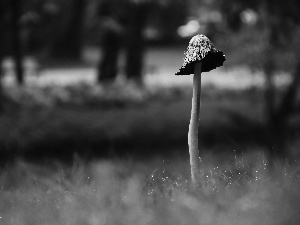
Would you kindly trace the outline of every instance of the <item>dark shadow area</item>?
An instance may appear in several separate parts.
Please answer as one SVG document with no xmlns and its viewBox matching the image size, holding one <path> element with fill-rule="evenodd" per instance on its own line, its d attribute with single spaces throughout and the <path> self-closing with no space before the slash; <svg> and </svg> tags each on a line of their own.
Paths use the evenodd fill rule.
<svg viewBox="0 0 300 225">
<path fill-rule="evenodd" d="M 191 93 L 182 88 L 173 88 L 144 94 L 143 100 L 131 98 L 127 99 L 118 98 L 113 99 L 105 94 L 105 98 L 92 99 L 85 91 L 73 89 L 69 89 L 73 97 L 64 102 L 58 99 L 53 107 L 38 105 L 27 105 L 29 101 L 23 106 L 18 99 L 14 101 L 15 113 L 5 113 L 0 116 L 2 123 L 0 142 L 1 148 L 1 161 L 4 162 L 20 158 L 30 161 L 38 162 L 51 160 L 55 160 L 67 163 L 72 163 L 74 153 L 87 161 L 98 159 L 134 158 L 144 160 L 148 158 L 178 156 L 188 157 L 187 139 L 190 110 Z M 203 92 L 201 117 L 199 131 L 199 139 L 200 151 L 208 153 L 244 153 L 248 151 L 264 150 L 268 154 L 270 148 L 274 148 L 274 138 L 260 112 L 259 90 L 222 91 L 208 86 Z M 291 127 L 288 126 L 286 142 L 292 144 L 300 131 L 295 120 Z M 78 96 L 84 96 L 85 101 L 79 101 Z"/>
</svg>

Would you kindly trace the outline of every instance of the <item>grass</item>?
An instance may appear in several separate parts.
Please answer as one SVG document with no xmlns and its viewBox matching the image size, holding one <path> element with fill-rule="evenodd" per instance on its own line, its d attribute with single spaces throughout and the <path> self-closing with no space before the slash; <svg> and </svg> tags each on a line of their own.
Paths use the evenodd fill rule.
<svg viewBox="0 0 300 225">
<path fill-rule="evenodd" d="M 300 187 L 300 174 L 298 161 L 281 162 L 277 161 L 270 165 L 264 154 L 263 147 L 258 148 L 260 139 L 264 140 L 261 92 L 257 89 L 241 90 L 222 90 L 212 87 L 203 87 L 200 137 L 202 153 L 201 180 L 202 188 L 195 190 L 190 188 L 190 172 L 188 159 L 187 134 L 190 115 L 191 88 L 179 88 L 135 90 L 131 87 L 104 89 L 98 86 L 80 85 L 81 86 L 7 89 L 8 96 L 15 104 L 8 104 L 6 110 L 0 117 L 0 137 L 1 153 L 22 157 L 1 165 L 0 178 L 0 224 L 9 225 L 123 225 L 157 225 L 183 225 L 230 225 L 235 224 L 250 225 L 299 225 Z M 299 155 L 299 148 L 296 144 L 291 151 Z M 38 157 L 34 160 L 24 161 L 32 157 Z"/>
<path fill-rule="evenodd" d="M 87 164 L 78 158 L 74 158 L 72 167 L 57 163 L 49 162 L 48 166 L 26 163 L 20 160 L 1 171 L 0 180 L 0 223 L 7 225 L 70 225 L 89 225 L 116 224 L 145 225 L 152 224 L 173 225 L 182 224 L 223 225 L 235 224 L 268 225 L 295 225 L 300 223 L 299 213 L 300 199 L 299 191 L 300 185 L 300 172 L 297 163 L 290 164 L 279 162 L 275 163 L 270 171 L 267 161 L 262 153 L 257 152 L 252 154 L 242 155 L 232 155 L 225 158 L 221 155 L 207 155 L 203 156 L 202 173 L 202 182 L 203 188 L 198 190 L 191 190 L 189 184 L 189 165 L 187 160 L 183 158 L 175 158 L 162 160 L 158 158 L 144 161 L 123 160 L 107 161 L 95 161 Z"/>
</svg>

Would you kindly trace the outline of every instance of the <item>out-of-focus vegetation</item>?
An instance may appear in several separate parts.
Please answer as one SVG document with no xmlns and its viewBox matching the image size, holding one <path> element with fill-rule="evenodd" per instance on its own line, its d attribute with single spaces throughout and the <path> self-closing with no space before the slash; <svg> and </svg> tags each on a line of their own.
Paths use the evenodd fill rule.
<svg viewBox="0 0 300 225">
<path fill-rule="evenodd" d="M 225 1 L 205 0 L 38 0 L 0 0 L 0 7 L 0 79 L 0 224 L 14 225 L 19 224 L 193 224 L 275 224 L 280 225 L 299 224 L 299 161 L 300 133 L 299 119 L 300 48 L 300 4 L 298 0 L 279 1 L 275 0 L 229 0 Z M 201 117 L 199 135 L 202 162 L 201 169 L 201 189 L 190 189 L 187 137 L 192 93 L 191 87 L 183 85 L 162 85 L 172 79 L 182 79 L 173 75 L 180 65 L 177 52 L 185 49 L 191 36 L 204 32 L 226 56 L 225 66 L 213 72 L 203 74 L 203 81 L 213 73 L 215 77 L 225 76 L 234 71 L 240 73 L 235 82 L 236 87 L 241 86 L 241 76 L 257 76 L 264 81 L 264 85 L 246 85 L 242 88 L 219 86 L 214 83 L 202 87 Z M 63 85 L 50 84 L 46 82 L 27 83 L 28 79 L 44 82 L 46 72 L 58 78 L 69 76 L 61 68 L 83 69 L 82 76 L 92 75 L 96 78 L 91 82 Z M 149 85 L 148 79 L 151 74 L 156 77 L 160 76 L 156 85 Z M 284 84 L 275 83 L 278 77 L 283 77 Z M 15 82 L 6 82 L 10 76 L 15 76 Z M 28 70 L 28 62 L 33 62 Z"/>
<path fill-rule="evenodd" d="M 267 167 L 268 162 L 261 152 L 240 157 L 232 155 L 224 160 L 224 156 L 210 155 L 203 157 L 203 165 L 201 166 L 203 190 L 191 190 L 188 177 L 189 172 L 187 160 L 180 158 L 172 161 L 150 160 L 139 162 L 129 160 L 103 161 L 96 161 L 87 165 L 75 157 L 72 168 L 57 164 L 51 164 L 47 166 L 40 166 L 19 162 L 13 167 L 8 167 L 0 173 L 0 220 L 2 224 L 12 225 L 19 224 L 51 224 L 55 225 L 66 224 L 164 224 L 194 224 L 217 225 L 245 224 L 258 225 L 262 224 L 273 225 L 299 224 L 299 206 L 300 202 L 299 189 L 299 167 L 293 164 L 276 163 L 273 172 L 269 173 Z"/>
<path fill-rule="evenodd" d="M 252 68 L 263 70 L 266 80 L 264 97 L 265 99 L 265 112 L 267 116 L 267 123 L 270 133 L 272 133 L 275 144 L 271 152 L 275 155 L 285 157 L 286 135 L 287 125 L 295 115 L 299 115 L 299 88 L 300 80 L 299 75 L 300 71 L 299 50 L 300 45 L 299 40 L 299 26 L 300 22 L 299 11 L 300 7 L 299 2 L 292 0 L 288 1 L 283 5 L 281 1 L 265 1 L 230 1 L 236 4 L 236 8 L 226 17 L 233 29 L 238 30 L 242 33 L 243 46 L 246 50 L 248 61 Z M 283 91 L 279 91 L 274 82 L 274 76 L 279 71 L 287 71 L 291 77 L 291 84 Z M 244 30 L 240 21 L 234 19 L 234 15 L 239 15 L 241 19 L 251 24 L 257 16 L 257 21 L 250 31 Z M 227 3 L 221 3 L 221 8 L 230 11 Z"/>
<path fill-rule="evenodd" d="M 2 0 L 1 5 L 0 27 L 1 31 L 0 50 L 0 59 L 10 56 L 14 57 L 16 81 L 20 84 L 25 84 L 23 63 L 24 57 L 29 55 L 36 58 L 41 68 L 49 66 L 68 64 L 72 66 L 85 65 L 79 61 L 82 59 L 82 50 L 87 46 L 93 46 L 101 49 L 101 56 L 98 64 L 97 81 L 101 84 L 114 82 L 120 72 L 118 67 L 119 55 L 122 48 L 125 53 L 125 60 L 123 72 L 126 79 L 142 84 L 144 71 L 146 47 L 150 47 L 154 44 L 179 46 L 186 43 L 190 36 L 199 32 L 207 35 L 214 41 L 215 45 L 226 53 L 227 59 L 225 65 L 228 69 L 238 66 L 245 66 L 255 70 L 262 71 L 265 77 L 265 84 L 264 91 L 259 91 L 263 100 L 260 111 L 263 107 L 265 125 L 273 143 L 268 147 L 272 155 L 282 157 L 287 157 L 286 150 L 290 142 L 290 138 L 298 134 L 291 135 L 291 127 L 296 126 L 299 107 L 299 53 L 299 3 L 294 0 L 288 0 L 285 5 L 280 2 L 268 0 L 260 1 L 238 1 L 232 0 L 228 2 L 210 1 L 176 1 L 154 0 L 142 1 L 124 0 L 120 1 L 92 0 L 88 1 L 78 0 L 57 1 L 53 0 L 46 0 L 38 1 Z M 277 87 L 274 82 L 274 77 L 278 72 L 290 77 L 291 82 L 283 88 Z M 1 108 L 6 107 L 7 102 L 14 101 L 6 88 L 1 87 Z M 72 101 L 86 101 L 90 104 L 91 96 L 84 97 L 79 100 L 76 98 L 83 93 L 74 87 L 72 94 L 68 94 Z M 38 95 L 39 101 L 53 101 L 51 93 Z M 244 120 L 240 114 L 240 120 L 247 121 L 246 115 Z M 95 99 L 103 98 L 94 94 Z M 102 92 L 103 96 L 111 94 Z M 68 89 L 61 92 L 69 92 Z M 36 91 L 40 93 L 45 91 Z"/>
<path fill-rule="evenodd" d="M 47 160 L 52 158 L 70 162 L 74 152 L 87 159 L 91 159 L 96 156 L 114 158 L 125 156 L 139 158 L 163 155 L 186 155 L 191 93 L 191 88 L 183 88 L 179 87 L 167 88 L 146 89 L 133 85 L 127 85 L 103 87 L 96 85 L 82 85 L 63 87 L 48 86 L 43 88 L 25 87 L 21 89 L 14 87 L 7 89 L 7 95 L 14 102 L 6 106 L 10 114 L 4 114 L 0 117 L 1 121 L 1 152 L 4 158 L 18 155 L 28 159 Z M 235 150 L 239 153 L 250 151 L 254 148 L 267 149 L 273 145 L 273 138 L 265 125 L 264 102 L 261 98 L 262 90 L 256 88 L 244 90 L 220 90 L 211 86 L 203 87 L 200 138 L 200 145 L 203 146 L 204 152 L 225 152 L 229 153 Z M 297 124 L 290 123 L 287 153 L 291 159 L 299 157 L 297 137 L 299 130 Z"/>
</svg>

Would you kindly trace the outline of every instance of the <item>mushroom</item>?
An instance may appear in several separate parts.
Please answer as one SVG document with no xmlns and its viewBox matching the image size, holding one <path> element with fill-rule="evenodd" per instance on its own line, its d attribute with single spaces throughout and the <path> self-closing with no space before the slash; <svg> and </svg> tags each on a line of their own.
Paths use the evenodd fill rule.
<svg viewBox="0 0 300 225">
<path fill-rule="evenodd" d="M 200 117 L 200 105 L 201 83 L 201 72 L 208 72 L 222 65 L 225 60 L 225 56 L 222 51 L 216 50 L 212 42 L 204 35 L 196 35 L 190 40 L 189 45 L 186 52 L 183 65 L 180 69 L 175 75 L 187 75 L 194 74 L 193 83 L 193 93 L 192 104 L 191 117 L 189 126 L 188 141 L 190 158 L 191 172 L 191 181 L 194 186 L 198 186 L 199 184 L 198 180 L 199 176 L 201 159 L 199 155 L 198 142 L 198 129 Z"/>
</svg>

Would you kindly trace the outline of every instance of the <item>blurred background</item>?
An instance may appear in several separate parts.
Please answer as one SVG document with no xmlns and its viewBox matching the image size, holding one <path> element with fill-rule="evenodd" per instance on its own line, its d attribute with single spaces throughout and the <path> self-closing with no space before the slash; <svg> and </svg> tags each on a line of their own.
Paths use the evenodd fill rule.
<svg viewBox="0 0 300 225">
<path fill-rule="evenodd" d="M 299 92 L 300 78 L 300 4 L 298 0 L 275 1 L 271 0 L 230 0 L 224 1 L 206 0 L 27 0 L 0 0 L 0 58 L 1 66 L 0 105 L 0 157 L 3 164 L 17 158 L 42 162 L 50 159 L 72 162 L 74 154 L 86 160 L 101 158 L 111 159 L 124 158 L 144 159 L 150 157 L 165 157 L 178 156 L 188 158 L 187 138 L 192 96 L 192 76 L 174 76 L 183 63 L 184 54 L 191 36 L 204 33 L 227 56 L 224 66 L 202 75 L 201 117 L 199 133 L 200 155 L 207 154 L 229 155 L 235 152 L 264 151 L 269 158 L 294 159 L 299 157 L 300 117 L 300 96 Z"/>
</svg>

